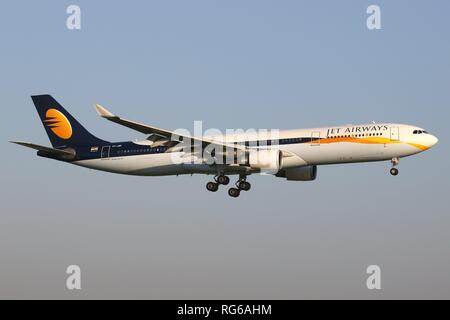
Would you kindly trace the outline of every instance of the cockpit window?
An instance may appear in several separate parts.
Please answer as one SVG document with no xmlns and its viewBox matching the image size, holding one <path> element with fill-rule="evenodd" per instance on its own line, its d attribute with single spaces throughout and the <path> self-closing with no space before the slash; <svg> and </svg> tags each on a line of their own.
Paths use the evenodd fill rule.
<svg viewBox="0 0 450 320">
<path fill-rule="evenodd" d="M 415 130 L 414 129 L 413 134 L 428 134 L 428 132 L 424 130 Z"/>
</svg>

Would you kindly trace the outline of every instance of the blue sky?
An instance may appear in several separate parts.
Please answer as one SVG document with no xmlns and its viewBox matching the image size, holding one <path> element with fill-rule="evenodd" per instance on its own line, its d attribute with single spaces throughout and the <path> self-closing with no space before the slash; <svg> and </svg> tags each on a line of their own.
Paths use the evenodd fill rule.
<svg viewBox="0 0 450 320">
<path fill-rule="evenodd" d="M 449 1 L 186 1 L 3 1 L 0 5 L 1 66 L 0 99 L 4 112 L 1 122 L 2 168 L 0 251 L 5 262 L 0 275 L 0 297 L 75 297 L 63 289 L 66 265 L 79 263 L 86 275 L 86 286 L 79 297 L 197 298 L 450 297 L 449 268 L 449 174 L 445 164 L 449 156 L 450 48 L 448 19 Z M 52 93 L 84 126 L 101 138 L 120 141 L 143 137 L 137 133 L 102 120 L 96 114 L 92 104 L 99 103 L 128 118 L 167 128 L 192 128 L 194 120 L 202 120 L 207 128 L 271 128 L 284 129 L 371 122 L 398 122 L 422 126 L 440 138 L 440 144 L 425 154 L 402 160 L 398 178 L 388 176 L 389 163 L 320 167 L 318 180 L 312 183 L 290 183 L 271 177 L 253 177 L 253 191 L 233 202 L 223 191 L 213 195 L 204 191 L 208 177 L 137 178 L 111 175 L 70 166 L 35 157 L 33 152 L 8 144 L 8 140 L 17 139 L 49 144 L 30 98 L 30 94 Z M 375 294 L 365 289 L 365 268 L 370 264 L 380 264 L 385 275 L 383 292 Z M 77 3 L 82 9 L 82 30 L 70 32 L 65 25 L 67 5 Z M 382 9 L 382 31 L 368 31 L 366 8 L 376 2 Z"/>
</svg>

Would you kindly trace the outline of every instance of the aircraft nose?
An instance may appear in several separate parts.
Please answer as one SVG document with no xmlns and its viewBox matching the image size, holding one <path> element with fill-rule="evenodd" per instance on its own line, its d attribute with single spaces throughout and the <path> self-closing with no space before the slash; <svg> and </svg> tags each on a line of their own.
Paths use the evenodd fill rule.
<svg viewBox="0 0 450 320">
<path fill-rule="evenodd" d="M 432 147 L 437 144 L 439 140 L 438 139 L 436 136 L 430 135 L 430 136 L 429 140 L 430 139 L 429 143 L 430 147 Z"/>
</svg>

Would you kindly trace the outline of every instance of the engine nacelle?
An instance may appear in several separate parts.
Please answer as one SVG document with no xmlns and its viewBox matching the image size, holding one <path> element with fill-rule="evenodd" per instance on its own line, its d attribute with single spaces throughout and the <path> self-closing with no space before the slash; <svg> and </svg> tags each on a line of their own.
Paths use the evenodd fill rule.
<svg viewBox="0 0 450 320">
<path fill-rule="evenodd" d="M 267 150 L 250 150 L 248 157 L 248 164 L 251 168 L 263 170 L 267 170 L 274 171 L 274 173 L 279 171 L 282 165 L 282 160 L 283 156 L 280 150 L 269 149 Z"/>
<path fill-rule="evenodd" d="M 317 166 L 303 166 L 305 167 L 290 168 L 279 171 L 275 176 L 285 178 L 289 181 L 312 181 L 316 179 L 317 175 Z"/>
</svg>

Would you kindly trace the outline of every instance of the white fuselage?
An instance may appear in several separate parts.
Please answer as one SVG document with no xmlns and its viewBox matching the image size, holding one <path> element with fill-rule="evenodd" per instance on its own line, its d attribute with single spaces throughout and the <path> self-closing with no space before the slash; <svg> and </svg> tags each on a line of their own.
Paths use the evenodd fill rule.
<svg viewBox="0 0 450 320">
<path fill-rule="evenodd" d="M 437 143 L 437 138 L 414 126 L 398 124 L 367 124 L 363 125 L 347 125 L 343 126 L 279 131 L 279 144 L 253 148 L 276 148 L 289 155 L 283 159 L 283 168 L 293 168 L 312 165 L 322 165 L 361 162 L 382 161 L 405 157 L 419 153 L 428 149 Z M 74 164 L 94 169 L 123 174 L 150 176 L 173 175 L 200 173 L 217 174 L 217 167 L 196 163 L 174 163 L 174 152 L 165 153 L 124 156 L 105 157 L 89 160 L 76 161 Z M 259 140 L 257 132 L 253 134 L 240 134 L 224 137 L 226 138 L 209 136 L 210 140 L 227 143 Z M 238 174 L 240 170 L 234 170 L 234 166 L 228 166 L 224 171 L 230 174 Z M 139 147 L 149 142 L 135 142 Z M 183 153 L 178 153 L 177 157 L 184 157 Z"/>
</svg>

